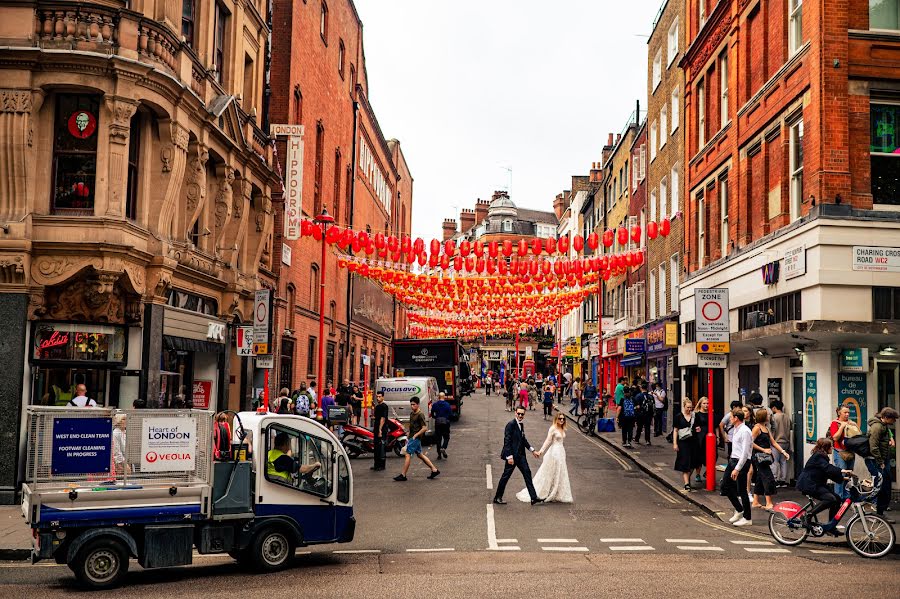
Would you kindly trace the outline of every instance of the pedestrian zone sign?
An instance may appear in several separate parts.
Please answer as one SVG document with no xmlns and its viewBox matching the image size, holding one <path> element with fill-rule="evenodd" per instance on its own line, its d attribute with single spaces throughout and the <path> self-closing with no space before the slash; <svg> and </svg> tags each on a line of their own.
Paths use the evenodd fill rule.
<svg viewBox="0 0 900 599">
<path fill-rule="evenodd" d="M 695 300 L 695 316 L 697 349 L 698 353 L 729 353 L 728 344 L 730 338 L 729 300 L 728 289 L 722 288 L 711 288 L 709 289 L 696 289 L 694 294 Z M 705 349 L 700 347 L 705 345 Z"/>
</svg>

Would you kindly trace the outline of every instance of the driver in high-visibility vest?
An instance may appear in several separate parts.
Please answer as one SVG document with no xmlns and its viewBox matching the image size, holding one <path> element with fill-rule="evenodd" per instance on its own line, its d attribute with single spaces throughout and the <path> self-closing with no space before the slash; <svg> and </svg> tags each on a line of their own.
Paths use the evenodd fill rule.
<svg viewBox="0 0 900 599">
<path fill-rule="evenodd" d="M 267 458 L 266 473 L 268 478 L 280 479 L 289 484 L 291 483 L 291 474 L 298 471 L 296 463 L 290 452 L 290 435 L 284 431 L 276 435 L 274 441 L 274 448 L 269 450 L 267 454 Z M 313 462 L 313 463 L 299 466 L 299 474 L 304 475 L 315 471 L 321 468 L 321 462 Z"/>
</svg>

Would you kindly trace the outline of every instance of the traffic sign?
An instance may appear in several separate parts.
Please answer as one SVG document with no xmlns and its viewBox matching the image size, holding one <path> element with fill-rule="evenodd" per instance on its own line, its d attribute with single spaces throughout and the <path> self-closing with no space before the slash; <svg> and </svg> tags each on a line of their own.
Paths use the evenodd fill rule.
<svg viewBox="0 0 900 599">
<path fill-rule="evenodd" d="M 723 369 L 727 368 L 728 356 L 721 354 L 699 354 L 697 364 L 698 368 L 713 369 Z"/>
<path fill-rule="evenodd" d="M 252 343 L 252 355 L 265 355 L 269 354 L 269 343 Z"/>
<path fill-rule="evenodd" d="M 696 342 L 696 350 L 698 354 L 725 354 L 730 353 L 730 342 Z"/>
<path fill-rule="evenodd" d="M 255 292 L 255 296 L 253 318 L 253 342 L 259 344 L 268 344 L 269 340 L 271 303 L 271 290 L 267 289 L 260 289 Z"/>
<path fill-rule="evenodd" d="M 270 354 L 268 355 L 258 355 L 256 358 L 256 367 L 260 369 L 274 369 L 274 356 Z"/>
<path fill-rule="evenodd" d="M 254 355 L 253 348 L 253 326 L 241 326 L 237 328 L 236 335 L 237 356 L 242 357 Z"/>
<path fill-rule="evenodd" d="M 730 329 L 729 312 L 729 301 L 728 288 L 712 288 L 710 289 L 695 289 L 695 316 L 697 332 L 729 333 Z"/>
</svg>

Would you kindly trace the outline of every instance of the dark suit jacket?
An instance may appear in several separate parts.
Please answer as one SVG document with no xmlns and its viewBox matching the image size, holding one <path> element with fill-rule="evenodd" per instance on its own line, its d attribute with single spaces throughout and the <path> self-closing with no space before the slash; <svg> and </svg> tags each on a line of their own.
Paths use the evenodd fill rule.
<svg viewBox="0 0 900 599">
<path fill-rule="evenodd" d="M 531 448 L 532 446 L 520 430 L 518 421 L 514 419 L 507 423 L 504 433 L 504 443 L 501 455 L 501 459 L 505 460 L 510 456 L 514 456 L 525 455 L 525 450 Z"/>
</svg>

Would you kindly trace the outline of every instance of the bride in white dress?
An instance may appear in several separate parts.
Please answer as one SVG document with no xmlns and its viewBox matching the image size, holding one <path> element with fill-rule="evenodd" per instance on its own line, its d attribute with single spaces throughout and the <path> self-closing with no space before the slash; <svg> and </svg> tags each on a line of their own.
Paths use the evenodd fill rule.
<svg viewBox="0 0 900 599">
<path fill-rule="evenodd" d="M 538 454 L 542 459 L 542 463 L 533 479 L 533 484 L 538 497 L 543 498 L 548 502 L 573 503 L 566 461 L 566 454 L 564 446 L 565 432 L 567 420 L 563 414 L 557 413 L 553 424 L 549 429 L 547 437 Z M 520 501 L 527 502 L 532 501 L 526 488 L 515 495 Z"/>
</svg>

